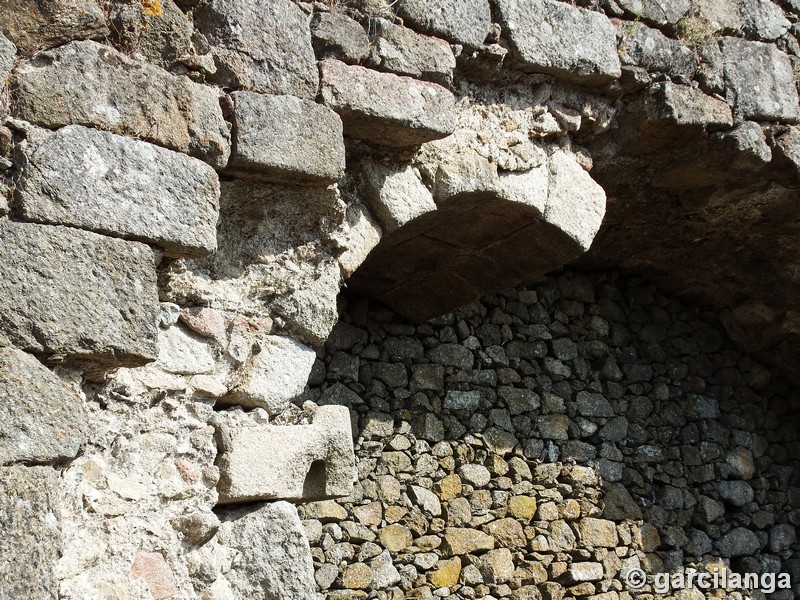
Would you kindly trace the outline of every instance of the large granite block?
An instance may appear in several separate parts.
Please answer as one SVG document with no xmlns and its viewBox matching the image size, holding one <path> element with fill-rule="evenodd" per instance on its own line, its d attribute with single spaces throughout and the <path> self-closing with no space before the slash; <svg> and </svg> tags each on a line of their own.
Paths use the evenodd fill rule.
<svg viewBox="0 0 800 600">
<path fill-rule="evenodd" d="M 81 400 L 72 392 L 49 370 L 30 354 L 11 348 L 0 348 L 0 463 L 5 464 L 24 462 L 42 463 L 66 460 L 74 458 L 86 442 L 88 430 L 85 412 Z"/>
<path fill-rule="evenodd" d="M 277 94 L 289 94 L 313 100 L 317 93 L 318 75 L 311 39 L 309 19 L 298 6 L 289 0 L 271 0 L 265 3 L 254 0 L 212 0 L 196 9 L 194 19 L 195 25 L 211 45 L 217 71 L 211 76 L 214 82 L 227 87 Z"/>
<path fill-rule="evenodd" d="M 396 6 L 398 13 L 409 26 L 423 32 L 438 35 L 452 42 L 462 44 L 468 47 L 479 47 L 483 45 L 488 34 L 492 19 L 490 6 L 488 0 L 398 0 Z"/>
<path fill-rule="evenodd" d="M 337 60 L 329 59 L 321 63 L 321 94 L 324 102 L 342 117 L 345 134 L 357 138 L 388 146 L 400 146 L 415 145 L 450 135 L 455 129 L 455 102 L 453 94 L 442 86 L 388 73 L 381 73 L 357 66 L 349 66 Z"/>
<path fill-rule="evenodd" d="M 233 118 L 233 151 L 229 164 L 230 170 L 258 174 L 271 180 L 305 181 L 324 184 L 334 183 L 343 176 L 345 165 L 345 152 L 341 119 L 335 112 L 314 102 L 291 96 L 269 95 L 250 92 L 235 92 L 233 96 L 235 107 Z"/>
<path fill-rule="evenodd" d="M 169 73 L 144 61 L 128 57 L 110 47 L 90 41 L 72 43 L 39 54 L 30 61 L 17 68 L 13 76 L 13 83 L 16 87 L 14 114 L 40 126 L 55 128 L 71 124 L 85 125 L 137 137 L 202 159 L 216 167 L 225 166 L 230 150 L 230 136 L 219 105 L 218 92 L 212 88 Z"/>
<path fill-rule="evenodd" d="M 93 0 L 0 0 L 0 30 L 16 44 L 27 52 L 34 52 L 79 39 L 101 38 L 109 34 L 109 30 L 105 20 L 103 11 L 98 3 Z"/>
<path fill-rule="evenodd" d="M 49 467 L 12 466 L 0 468 L 0 555 L 4 556 L 0 563 L 0 598 L 17 599 L 45 599 L 58 598 L 58 581 L 55 571 L 56 564 L 61 555 L 62 547 L 59 502 L 60 491 L 59 478 L 55 470 Z"/>
<path fill-rule="evenodd" d="M 14 346 L 33 352 L 91 359 L 121 365 L 136 365 L 151 361 L 156 357 L 156 319 L 159 309 L 153 251 L 144 244 L 111 238 L 71 228 L 5 221 L 0 221 L 0 346 Z"/>
<path fill-rule="evenodd" d="M 615 29 L 607 17 L 600 13 L 580 8 L 554 0 L 498 0 L 497 5 L 510 42 L 523 64 L 536 72 L 550 73 L 589 84 L 600 84 L 609 82 L 621 76 L 621 68 L 617 52 Z"/>
<path fill-rule="evenodd" d="M 68 126 L 47 137 L 40 145 L 26 149 L 27 164 L 18 183 L 17 196 L 22 216 L 32 221 L 73 226 L 111 235 L 149 242 L 164 248 L 168 256 L 196 256 L 210 253 L 216 249 L 216 227 L 219 214 L 219 182 L 215 171 L 202 161 L 144 142 L 78 126 Z"/>
</svg>

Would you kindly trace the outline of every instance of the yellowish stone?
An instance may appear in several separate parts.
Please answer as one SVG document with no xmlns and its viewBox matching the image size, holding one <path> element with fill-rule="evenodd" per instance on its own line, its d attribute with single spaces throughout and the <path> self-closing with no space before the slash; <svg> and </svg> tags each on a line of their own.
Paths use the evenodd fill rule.
<svg viewBox="0 0 800 600">
<path fill-rule="evenodd" d="M 346 565 L 342 575 L 342 586 L 348 589 L 366 589 L 371 585 L 372 579 L 372 571 L 368 565 L 360 563 Z"/>
<path fill-rule="evenodd" d="M 528 496 L 512 496 L 509 502 L 508 509 L 510 514 L 515 518 L 521 520 L 525 523 L 531 522 L 537 510 L 537 503 L 535 498 Z"/>
<path fill-rule="evenodd" d="M 438 497 L 443 501 L 448 501 L 460 496 L 462 489 L 462 483 L 460 477 L 454 473 L 443 478 L 436 486 Z"/>
<path fill-rule="evenodd" d="M 378 536 L 382 546 L 391 552 L 398 552 L 411 546 L 412 542 L 412 534 L 408 528 L 398 524 L 392 524 L 384 528 L 379 532 Z"/>
<path fill-rule="evenodd" d="M 461 571 L 461 559 L 458 557 L 453 557 L 452 559 L 440 561 L 436 570 L 429 573 L 428 578 L 431 584 L 436 588 L 451 587 L 457 584 Z"/>
</svg>

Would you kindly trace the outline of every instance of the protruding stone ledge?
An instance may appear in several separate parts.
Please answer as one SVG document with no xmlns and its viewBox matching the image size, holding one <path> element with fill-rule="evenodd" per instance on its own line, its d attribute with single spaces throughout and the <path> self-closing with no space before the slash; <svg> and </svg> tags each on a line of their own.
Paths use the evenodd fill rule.
<svg viewBox="0 0 800 600">
<path fill-rule="evenodd" d="M 138 365 L 154 360 L 156 356 L 156 317 L 158 313 L 154 252 L 144 244 L 111 238 L 88 232 L 65 227 L 12 222 L 2 219 L 0 228 L 0 346 L 16 346 L 27 351 L 93 360 L 120 365 Z"/>
<path fill-rule="evenodd" d="M 0 464 L 58 462 L 74 458 L 86 442 L 88 429 L 85 412 L 80 399 L 66 388 L 58 378 L 30 354 L 11 348 L 0 348 Z"/>
<path fill-rule="evenodd" d="M 218 487 L 220 504 L 278 499 L 293 500 L 314 500 L 345 496 L 351 494 L 356 471 L 349 408 L 341 406 L 320 406 L 316 411 L 311 425 L 232 427 L 221 426 L 218 431 L 221 454 L 219 459 L 220 479 Z"/>
<path fill-rule="evenodd" d="M 455 129 L 455 101 L 452 93 L 440 85 L 387 73 L 381 73 L 357 66 L 349 66 L 337 60 L 329 59 L 321 62 L 321 95 L 325 104 L 337 112 L 342 118 L 345 133 L 352 137 L 387 146 L 410 146 L 449 136 Z"/>
<path fill-rule="evenodd" d="M 335 112 L 314 102 L 290 96 L 267 95 L 248 92 L 237 92 L 232 95 L 235 106 L 233 117 L 233 150 L 228 166 L 228 170 L 242 175 L 258 177 L 275 181 L 320 183 L 325 185 L 334 183 L 344 175 L 345 161 L 342 121 Z"/>
<path fill-rule="evenodd" d="M 108 46 L 90 41 L 72 43 L 44 52 L 17 68 L 13 76 L 13 83 L 16 87 L 14 114 L 35 124 L 50 128 L 79 124 L 131 135 L 204 160 L 215 167 L 223 167 L 227 162 L 230 150 L 230 136 L 219 105 L 218 94 L 214 89 L 171 74 L 144 61 L 130 58 Z"/>
<path fill-rule="evenodd" d="M 603 84 L 621 77 L 621 67 L 617 51 L 615 30 L 609 19 L 603 14 L 553 0 L 498 0 L 497 6 L 500 12 L 501 20 L 512 46 L 524 66 L 536 72 L 549 73 L 588 84 Z"/>
<path fill-rule="evenodd" d="M 32 221 L 73 226 L 113 236 L 145 241 L 162 247 L 168 256 L 196 256 L 210 253 L 216 249 L 216 227 L 219 214 L 219 183 L 215 171 L 202 161 L 144 142 L 78 126 L 68 126 L 47 137 L 42 143 L 25 146 L 26 162 L 16 191 L 22 218 Z"/>
</svg>

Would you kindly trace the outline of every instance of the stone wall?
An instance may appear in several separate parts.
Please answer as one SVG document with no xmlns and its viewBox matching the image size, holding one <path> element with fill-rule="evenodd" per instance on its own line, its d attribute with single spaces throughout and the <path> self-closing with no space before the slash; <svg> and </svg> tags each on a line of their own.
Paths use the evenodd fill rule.
<svg viewBox="0 0 800 600">
<path fill-rule="evenodd" d="M 650 559 L 628 538 L 641 523 L 615 525 L 621 561 L 637 557 L 652 567 L 718 554 L 729 529 L 745 537 L 759 569 L 797 569 L 786 525 L 796 525 L 796 453 L 780 431 L 793 407 L 792 392 L 773 383 L 783 376 L 796 382 L 796 224 L 793 208 L 798 179 L 797 4 L 787 0 L 561 2 L 554 0 L 335 0 L 311 3 L 286 0 L 0 0 L 0 368 L 3 550 L 0 596 L 37 599 L 310 598 L 317 594 L 315 579 L 331 589 L 366 579 L 383 589 L 423 590 L 430 573 L 471 573 L 474 582 L 453 594 L 545 593 L 600 596 L 623 591 L 605 553 L 581 541 L 581 517 L 598 518 L 599 477 L 644 500 L 668 486 L 673 515 L 643 506 L 643 523 L 676 527 Z M 642 311 L 592 315 L 608 324 L 606 350 L 568 344 L 581 310 L 593 311 L 591 297 L 511 296 L 534 323 L 514 340 L 515 313 L 499 324 L 499 340 L 463 329 L 484 327 L 465 312 L 459 329 L 440 316 L 498 290 L 513 288 L 578 260 L 590 268 L 618 266 L 639 271 L 716 315 L 741 350 L 783 370 L 781 376 L 751 361 L 680 328 L 673 332 L 656 309 L 641 351 L 618 330 L 636 333 Z M 323 369 L 319 360 L 341 315 L 341 288 L 384 305 L 416 325 L 398 325 L 384 349 L 356 340 Z M 346 517 L 366 497 L 380 436 L 396 434 L 413 442 L 376 467 L 381 478 L 403 470 L 405 449 L 423 464 L 399 478 L 416 510 L 371 523 Z M 508 480 L 541 508 L 549 497 L 577 546 L 551 552 L 534 545 L 553 532 L 535 512 L 523 527 L 524 547 L 504 547 L 486 517 L 501 517 Z M 487 547 L 486 556 L 427 548 L 420 564 L 398 543 L 441 533 L 458 497 L 477 506 L 466 522 Z M 434 474 L 459 462 L 490 480 L 469 492 L 469 479 L 434 519 Z M 409 393 L 400 409 L 385 392 L 327 380 L 354 375 L 354 347 L 365 364 L 388 353 L 374 380 Z M 724 479 L 754 498 L 709 522 L 695 523 L 692 502 L 723 498 Z M 335 572 L 356 557 L 319 554 L 339 534 L 332 517 L 351 523 L 367 565 Z M 491 462 L 488 447 L 523 431 L 528 418 L 533 432 L 514 467 Z M 713 477 L 680 474 L 670 435 L 687 448 L 707 437 L 716 444 L 678 464 L 714 470 Z M 721 457 L 742 448 L 753 457 L 753 476 L 732 473 Z M 424 445 L 440 433 L 456 446 L 436 470 Z M 603 578 L 568 582 L 572 563 L 600 563 Z M 376 431 L 353 449 L 366 425 L 355 417 L 373 402 Z M 479 402 L 474 417 L 457 412 L 444 419 L 440 403 Z M 500 566 L 541 570 L 494 582 L 495 556 Z M 687 376 L 671 373 L 670 343 L 687 362 Z M 650 464 L 623 450 L 651 448 L 666 458 Z M 586 395 L 604 406 L 608 415 L 583 414 Z M 722 388 L 753 389 L 755 394 L 706 393 L 703 384 Z M 311 510 L 333 511 L 319 536 Z M 510 362 L 495 386 L 490 373 L 504 354 Z M 436 332 L 445 346 L 426 356 L 425 340 Z M 667 418 L 654 407 L 669 400 L 681 408 Z M 511 416 L 509 401 L 538 404 Z M 555 473 L 574 458 L 582 469 Z M 343 504 L 308 504 L 344 497 Z"/>
</svg>

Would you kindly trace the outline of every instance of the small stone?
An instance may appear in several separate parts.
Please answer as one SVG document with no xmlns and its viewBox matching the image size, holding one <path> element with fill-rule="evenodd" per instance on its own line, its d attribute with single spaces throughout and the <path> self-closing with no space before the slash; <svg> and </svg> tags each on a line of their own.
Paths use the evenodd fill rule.
<svg viewBox="0 0 800 600">
<path fill-rule="evenodd" d="M 630 519 L 639 520 L 643 519 L 641 508 L 633 499 L 625 486 L 620 484 L 610 484 L 605 488 L 603 517 L 612 521 L 622 521 Z"/>
<path fill-rule="evenodd" d="M 535 498 L 528 496 L 516 495 L 511 497 L 508 505 L 509 513 L 514 517 L 527 524 L 532 520 L 537 510 L 537 502 Z"/>
<path fill-rule="evenodd" d="M 536 422 L 539 433 L 543 439 L 558 440 L 565 440 L 569 439 L 568 432 L 570 422 L 567 416 L 557 415 L 541 415 L 537 417 Z"/>
<path fill-rule="evenodd" d="M 797 534 L 796 527 L 789 524 L 780 524 L 774 526 L 769 533 L 769 547 L 771 552 L 776 553 L 780 553 L 790 548 L 797 540 Z"/>
<path fill-rule="evenodd" d="M 143 579 L 145 582 L 154 600 L 162 600 L 172 597 L 177 591 L 174 575 L 171 569 L 163 557 L 160 553 L 151 553 L 139 552 L 134 558 L 130 571 L 132 579 Z"/>
<path fill-rule="evenodd" d="M 754 491 L 750 484 L 745 481 L 740 481 L 725 481 L 721 482 L 717 485 L 722 500 L 734 506 L 742 507 L 752 501 L 754 497 Z"/>
<path fill-rule="evenodd" d="M 391 552 L 400 552 L 410 547 L 412 543 L 412 536 L 411 532 L 407 527 L 397 524 L 392 524 L 385 527 L 378 532 L 378 537 L 382 546 Z"/>
<path fill-rule="evenodd" d="M 461 465 L 458 472 L 462 480 L 477 488 L 481 488 L 487 486 L 491 478 L 491 474 L 487 468 L 481 465 L 473 464 Z"/>
<path fill-rule="evenodd" d="M 502 583 L 511 581 L 514 576 L 514 566 L 512 552 L 507 548 L 492 549 L 476 560 L 476 565 L 481 573 L 485 582 L 492 583 Z"/>
<path fill-rule="evenodd" d="M 446 87 L 452 83 L 456 61 L 450 46 L 442 40 L 421 35 L 408 28 L 393 23 L 385 19 L 375 19 L 377 35 L 373 39 L 374 46 L 372 60 L 380 70 L 434 82 Z"/>
<path fill-rule="evenodd" d="M 463 411 L 472 413 L 479 408 L 481 396 L 478 390 L 463 391 L 449 390 L 446 395 L 443 403 L 443 407 L 448 410 L 455 411 Z"/>
<path fill-rule="evenodd" d="M 568 574 L 569 578 L 572 582 L 577 583 L 589 581 L 598 581 L 602 579 L 604 573 L 602 564 L 593 562 L 575 562 L 569 565 Z"/>
<path fill-rule="evenodd" d="M 349 64 L 358 64 L 366 58 L 370 49 L 370 41 L 366 31 L 358 22 L 343 14 L 331 12 L 332 13 L 315 13 L 311 22 L 312 43 L 316 54 L 320 58 L 334 58 Z"/>
<path fill-rule="evenodd" d="M 578 532 L 581 543 L 594 548 L 602 547 L 609 548 L 615 548 L 618 544 L 618 537 L 615 523 L 612 521 L 587 517 L 578 522 L 577 527 Z"/>
<path fill-rule="evenodd" d="M 346 565 L 342 573 L 341 579 L 343 587 L 349 589 L 365 589 L 369 588 L 372 582 L 372 570 L 368 565 L 360 563 Z"/>
<path fill-rule="evenodd" d="M 157 364 L 160 368 L 169 373 L 190 375 L 207 373 L 213 370 L 215 362 L 205 341 L 187 332 L 181 326 L 173 326 L 166 330 L 159 331 L 159 352 Z"/>
<path fill-rule="evenodd" d="M 440 560 L 436 570 L 428 573 L 427 577 L 429 582 L 437 588 L 449 588 L 457 584 L 461 573 L 461 559 L 457 556 L 447 560 Z"/>
<path fill-rule="evenodd" d="M 485 531 L 493 537 L 498 543 L 498 544 L 507 548 L 518 549 L 526 547 L 526 540 L 522 526 L 517 520 L 510 518 L 506 518 L 494 521 L 485 527 Z"/>
<path fill-rule="evenodd" d="M 372 579 L 371 586 L 376 589 L 384 589 L 397 584 L 401 582 L 401 576 L 393 564 L 392 559 L 388 551 L 385 550 L 368 563 L 372 570 Z"/>
<path fill-rule="evenodd" d="M 608 400 L 601 395 L 582 391 L 577 394 L 577 409 L 579 414 L 589 417 L 611 417 L 615 416 L 614 410 Z"/>
<path fill-rule="evenodd" d="M 304 519 L 315 519 L 325 523 L 345 520 L 347 517 L 347 511 L 339 504 L 333 500 L 324 500 L 315 502 L 305 503 L 302 507 L 302 514 Z"/>
<path fill-rule="evenodd" d="M 204 307 L 190 307 L 180 310 L 179 317 L 182 323 L 190 329 L 201 336 L 213 339 L 224 344 L 227 337 L 225 329 L 225 322 L 223 316 L 215 309 Z"/>
<path fill-rule="evenodd" d="M 444 530 L 442 550 L 449 556 L 458 556 L 473 553 L 478 553 L 493 549 L 495 544 L 494 540 L 490 535 L 474 529 L 448 527 Z"/>
<path fill-rule="evenodd" d="M 748 556 L 757 553 L 761 548 L 761 544 L 758 538 L 754 532 L 743 527 L 735 527 L 719 539 L 716 543 L 717 550 L 722 557 Z"/>
<path fill-rule="evenodd" d="M 381 503 L 377 501 L 364 505 L 353 507 L 352 511 L 354 515 L 359 522 L 367 526 L 374 527 L 378 526 L 381 522 L 383 515 L 383 508 Z"/>
<path fill-rule="evenodd" d="M 437 517 L 442 514 L 442 510 L 440 500 L 434 493 L 427 489 L 417 486 L 412 485 L 409 489 L 412 500 L 415 501 L 417 505 L 430 515 Z"/>
<path fill-rule="evenodd" d="M 361 163 L 362 178 L 364 182 L 367 202 L 383 228 L 384 233 L 390 233 L 422 215 L 436 209 L 431 193 L 422 182 L 419 173 L 412 167 L 407 165 L 402 168 L 391 167 L 374 161 L 366 160 Z"/>
<path fill-rule="evenodd" d="M 492 20 L 489 2 L 485 0 L 436 0 L 432 2 L 428 0 L 399 0 L 397 6 L 398 14 L 414 28 L 427 33 L 441 36 L 455 43 L 464 45 L 470 48 L 478 48 L 482 47 L 487 37 Z"/>
</svg>

